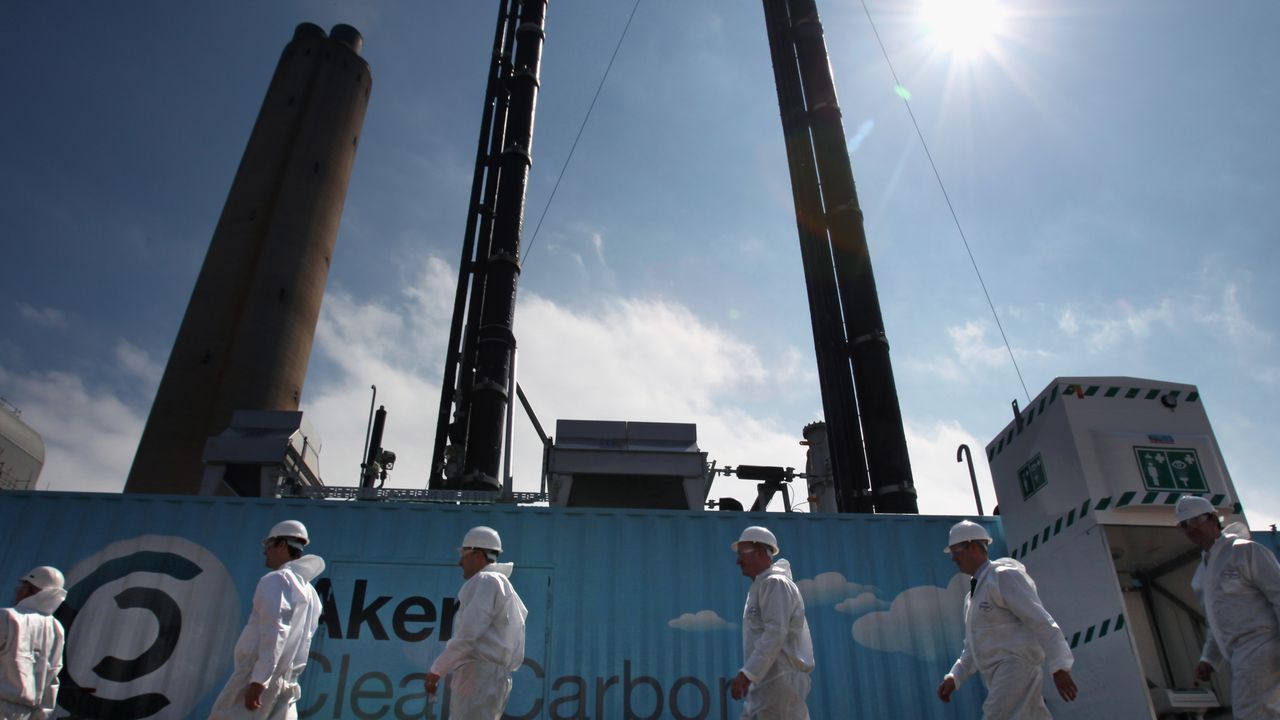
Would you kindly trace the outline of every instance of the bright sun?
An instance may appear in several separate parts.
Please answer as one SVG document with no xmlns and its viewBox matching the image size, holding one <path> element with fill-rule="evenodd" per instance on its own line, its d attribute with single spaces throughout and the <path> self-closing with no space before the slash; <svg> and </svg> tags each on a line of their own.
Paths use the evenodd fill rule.
<svg viewBox="0 0 1280 720">
<path fill-rule="evenodd" d="M 997 0 L 924 0 L 921 7 L 921 14 L 933 42 L 941 49 L 955 56 L 964 57 L 975 57 L 995 50 L 996 40 L 1004 29 L 1006 13 Z"/>
</svg>

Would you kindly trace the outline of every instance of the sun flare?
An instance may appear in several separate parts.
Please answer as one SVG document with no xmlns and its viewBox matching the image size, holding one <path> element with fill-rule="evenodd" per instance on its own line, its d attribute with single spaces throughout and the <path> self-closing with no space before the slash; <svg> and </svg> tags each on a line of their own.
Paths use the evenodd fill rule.
<svg viewBox="0 0 1280 720">
<path fill-rule="evenodd" d="M 924 0 L 921 6 L 921 16 L 927 28 L 931 39 L 938 48 L 956 56 L 970 58 L 990 53 L 995 49 L 996 42 L 1003 30 L 1006 19 L 1006 11 L 997 0 Z"/>
</svg>

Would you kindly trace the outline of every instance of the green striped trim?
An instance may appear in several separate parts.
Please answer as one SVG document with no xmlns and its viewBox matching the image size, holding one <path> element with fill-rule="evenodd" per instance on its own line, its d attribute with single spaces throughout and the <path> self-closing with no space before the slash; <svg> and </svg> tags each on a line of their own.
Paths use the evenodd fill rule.
<svg viewBox="0 0 1280 720">
<path fill-rule="evenodd" d="M 1056 401 L 1059 386 L 1056 384 L 1045 390 L 1037 399 L 1032 401 L 1023 417 L 1024 423 L 1024 428 L 1032 423 L 1037 414 L 1043 415 L 1047 406 Z M 1023 428 L 1019 428 L 1016 421 L 1005 428 L 997 438 L 987 446 L 987 454 L 989 463 L 1008 446 L 1012 445 L 1013 439 L 1022 433 Z"/>
<path fill-rule="evenodd" d="M 1123 613 L 1115 617 L 1103 620 L 1100 624 L 1092 625 L 1073 634 L 1069 643 L 1071 650 L 1076 649 L 1079 645 L 1086 644 L 1104 637 L 1109 633 L 1120 632 L 1125 626 L 1125 618 Z"/>
<path fill-rule="evenodd" d="M 1068 383 L 1060 389 L 1058 383 L 1048 389 L 1032 402 L 1022 417 L 1024 428 L 1033 422 L 1037 414 L 1043 415 L 1046 405 L 1053 403 L 1058 396 L 1075 396 L 1079 399 L 1098 397 L 1129 400 L 1155 400 L 1166 394 L 1173 400 L 1181 398 L 1182 390 L 1165 390 L 1161 388 L 1143 388 L 1116 386 L 1088 385 L 1076 383 Z M 994 441 L 987 446 L 988 462 L 994 461 L 995 457 L 1012 445 L 1015 438 L 1023 432 L 1016 421 L 1009 424 Z M 1197 402 L 1199 398 L 1198 391 L 1191 391 L 1182 399 L 1186 402 Z"/>
<path fill-rule="evenodd" d="M 1221 507 L 1228 496 L 1220 493 L 1209 496 L 1203 493 L 1161 492 L 1147 492 L 1140 494 L 1135 491 L 1127 491 L 1116 497 L 1104 497 L 1097 500 L 1087 499 L 1078 507 L 1073 507 L 1066 513 L 1058 516 L 1049 522 L 1045 527 L 1019 546 L 1015 544 L 1010 554 L 1013 559 L 1024 559 L 1029 553 L 1050 542 L 1051 538 L 1058 536 L 1063 530 L 1070 527 L 1078 520 L 1082 520 L 1091 511 L 1113 510 L 1133 505 L 1158 505 L 1173 506 L 1182 495 L 1207 497 L 1215 508 Z M 1242 505 L 1237 501 L 1232 507 L 1232 512 L 1239 515 L 1242 511 Z"/>
</svg>

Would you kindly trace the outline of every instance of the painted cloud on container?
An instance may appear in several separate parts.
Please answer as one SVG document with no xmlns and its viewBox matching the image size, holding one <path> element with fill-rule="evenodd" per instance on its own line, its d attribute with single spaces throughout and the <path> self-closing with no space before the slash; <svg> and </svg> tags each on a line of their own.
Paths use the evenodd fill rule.
<svg viewBox="0 0 1280 720">
<path fill-rule="evenodd" d="M 963 641 L 963 602 L 968 585 L 966 576 L 956 573 L 945 588 L 929 585 L 910 587 L 894 598 L 888 610 L 868 613 L 854 622 L 851 631 L 854 641 L 872 649 L 901 653 L 932 661 L 950 660 L 958 657 Z"/>
<path fill-rule="evenodd" d="M 702 610 L 695 613 L 683 613 L 677 618 L 668 621 L 668 626 L 674 629 L 690 632 L 700 632 L 734 628 L 738 627 L 735 623 L 731 623 L 718 616 L 717 612 L 710 610 Z"/>
<path fill-rule="evenodd" d="M 855 598 L 865 593 L 878 594 L 878 587 L 850 582 L 840 572 L 823 572 L 810 579 L 800 579 L 796 583 L 808 608 L 817 605 L 843 601 L 848 598 Z"/>
<path fill-rule="evenodd" d="M 872 592 L 864 592 L 856 596 L 846 598 L 834 606 L 835 611 L 848 614 L 856 615 L 875 610 L 881 610 L 889 608 L 890 604 L 879 598 Z"/>
</svg>

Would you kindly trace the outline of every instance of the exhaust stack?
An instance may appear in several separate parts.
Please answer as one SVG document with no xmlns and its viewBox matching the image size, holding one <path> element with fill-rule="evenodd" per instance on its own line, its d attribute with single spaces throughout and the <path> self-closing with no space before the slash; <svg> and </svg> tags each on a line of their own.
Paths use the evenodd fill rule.
<svg viewBox="0 0 1280 720">
<path fill-rule="evenodd" d="M 791 177 L 807 285 L 831 459 L 841 512 L 915 513 L 919 512 L 885 333 L 838 103 L 822 30 L 814 0 L 763 0 Z"/>
</svg>

